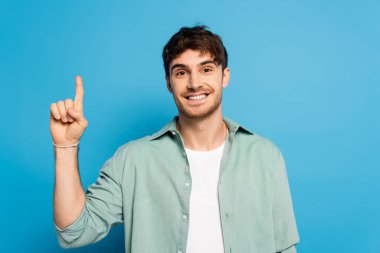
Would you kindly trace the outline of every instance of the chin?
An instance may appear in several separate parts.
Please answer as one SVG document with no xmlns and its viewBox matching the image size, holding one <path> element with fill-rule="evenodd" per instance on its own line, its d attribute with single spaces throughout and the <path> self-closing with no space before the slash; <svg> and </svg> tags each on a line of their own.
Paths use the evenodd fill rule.
<svg viewBox="0 0 380 253">
<path fill-rule="evenodd" d="M 190 110 L 186 108 L 186 109 L 182 107 L 178 107 L 179 109 L 180 114 L 184 116 L 186 118 L 194 120 L 200 120 L 205 119 L 217 113 L 218 109 L 220 105 L 216 106 L 215 106 L 207 108 L 199 108 L 199 110 L 194 109 Z"/>
<path fill-rule="evenodd" d="M 209 114 L 201 114 L 191 113 L 187 113 L 181 112 L 181 115 L 186 118 L 188 119 L 195 120 L 202 120 L 209 117 L 211 115 Z"/>
</svg>

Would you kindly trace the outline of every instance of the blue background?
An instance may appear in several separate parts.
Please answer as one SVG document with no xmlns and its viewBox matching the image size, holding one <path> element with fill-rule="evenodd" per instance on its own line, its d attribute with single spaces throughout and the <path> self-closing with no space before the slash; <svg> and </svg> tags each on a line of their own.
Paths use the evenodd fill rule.
<svg viewBox="0 0 380 253">
<path fill-rule="evenodd" d="M 123 227 L 118 225 L 103 241 L 84 248 L 65 250 L 59 248 L 53 224 L 52 205 L 54 174 L 54 159 L 49 127 L 49 104 L 69 97 L 74 98 L 75 88 L 74 79 L 77 74 L 83 75 L 85 92 L 84 111 L 89 123 L 80 145 L 80 172 L 85 189 L 96 180 L 100 168 L 119 146 L 129 141 L 155 132 L 176 114 L 176 108 L 165 86 L 161 51 L 170 36 L 182 26 L 191 26 L 199 22 L 207 25 L 216 33 L 222 36 L 230 56 L 231 80 L 229 87 L 224 92 L 224 114 L 257 133 L 270 139 L 279 146 L 285 157 L 301 242 L 298 247 L 298 252 L 367 252 L 380 252 L 379 158 L 380 102 L 379 74 L 380 52 L 380 1 L 299 1 L 293 0 L 271 1 L 153 1 L 18 1 L 0 0 L 0 111 L 1 119 L 0 128 L 1 207 L 0 252 L 124 252 Z"/>
</svg>

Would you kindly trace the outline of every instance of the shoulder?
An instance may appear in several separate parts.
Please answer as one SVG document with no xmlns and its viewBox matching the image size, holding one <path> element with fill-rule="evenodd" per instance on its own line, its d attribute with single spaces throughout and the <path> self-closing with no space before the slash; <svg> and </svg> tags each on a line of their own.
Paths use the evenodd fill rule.
<svg viewBox="0 0 380 253">
<path fill-rule="evenodd" d="M 245 150 L 241 150 L 237 153 L 245 153 L 246 155 L 244 158 L 247 162 L 253 166 L 251 168 L 261 175 L 267 175 L 263 178 L 269 178 L 275 185 L 278 180 L 284 178 L 285 168 L 285 162 L 281 152 L 277 145 L 267 138 L 256 134 L 249 136 L 245 136 Z"/>
<path fill-rule="evenodd" d="M 236 132 L 235 137 L 236 142 L 240 146 L 247 148 L 252 151 L 257 152 L 271 156 L 278 156 L 282 153 L 281 152 L 279 148 L 274 142 L 267 138 L 251 131 L 247 130 L 245 128 L 240 129 Z"/>
<path fill-rule="evenodd" d="M 128 180 L 132 180 L 133 176 L 133 172 L 136 164 L 137 164 L 145 159 L 145 155 L 147 151 L 149 144 L 149 136 L 144 137 L 130 141 L 118 147 L 111 158 L 105 164 L 111 166 L 104 166 L 103 170 L 109 167 L 111 171 L 106 173 L 114 173 L 118 178 L 118 182 L 123 182 L 128 179 Z M 124 176 L 125 172 L 129 174 L 129 178 Z"/>
<path fill-rule="evenodd" d="M 260 169 L 264 171 L 277 174 L 284 166 L 284 160 L 281 152 L 277 145 L 269 139 L 260 135 L 251 132 L 251 133 L 241 131 L 236 133 L 235 139 L 233 145 L 234 150 L 233 154 L 250 164 L 254 164 L 256 169 Z"/>
<path fill-rule="evenodd" d="M 234 134 L 234 142 L 238 144 L 238 146 L 243 147 L 243 148 L 266 153 L 271 153 L 276 154 L 280 153 L 279 148 L 269 139 L 258 134 L 246 127 L 241 125 L 230 118 L 224 117 L 224 120 L 229 128 L 229 132 Z"/>
<path fill-rule="evenodd" d="M 122 155 L 133 154 L 141 152 L 147 149 L 148 148 L 150 144 L 151 136 L 146 136 L 138 139 L 132 140 L 118 147 L 116 151 L 116 154 Z"/>
</svg>

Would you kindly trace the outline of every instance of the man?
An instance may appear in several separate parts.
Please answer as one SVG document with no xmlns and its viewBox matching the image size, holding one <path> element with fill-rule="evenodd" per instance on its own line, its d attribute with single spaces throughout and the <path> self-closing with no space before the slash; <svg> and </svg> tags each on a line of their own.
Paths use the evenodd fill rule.
<svg viewBox="0 0 380 253">
<path fill-rule="evenodd" d="M 156 133 L 121 146 L 102 168 L 97 182 L 91 185 L 85 194 L 82 188 L 78 171 L 77 148 L 80 139 L 87 125 L 83 112 L 83 87 L 81 77 L 76 77 L 76 96 L 74 101 L 69 99 L 51 104 L 51 133 L 55 147 L 55 159 L 54 217 L 60 245 L 65 248 L 82 246 L 102 239 L 116 223 L 124 223 L 125 235 L 125 252 L 143 253 L 148 252 L 198 253 L 207 252 L 237 252 L 287 253 L 296 252 L 295 246 L 299 241 L 284 163 L 281 153 L 271 142 L 255 134 L 222 115 L 222 90 L 229 84 L 230 70 L 227 66 L 228 58 L 226 50 L 219 36 L 210 32 L 204 25 L 190 28 L 184 27 L 174 34 L 164 48 L 163 55 L 167 88 L 172 95 L 178 110 L 178 116 Z"/>
</svg>

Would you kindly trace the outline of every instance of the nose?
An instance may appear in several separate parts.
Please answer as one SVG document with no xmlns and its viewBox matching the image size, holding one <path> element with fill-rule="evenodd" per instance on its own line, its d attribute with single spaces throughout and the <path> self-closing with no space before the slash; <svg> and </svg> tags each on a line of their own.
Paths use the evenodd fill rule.
<svg viewBox="0 0 380 253">
<path fill-rule="evenodd" d="M 198 74 L 194 72 L 192 72 L 189 76 L 189 78 L 187 88 L 189 89 L 193 89 L 195 90 L 202 86 L 200 79 Z"/>
</svg>

